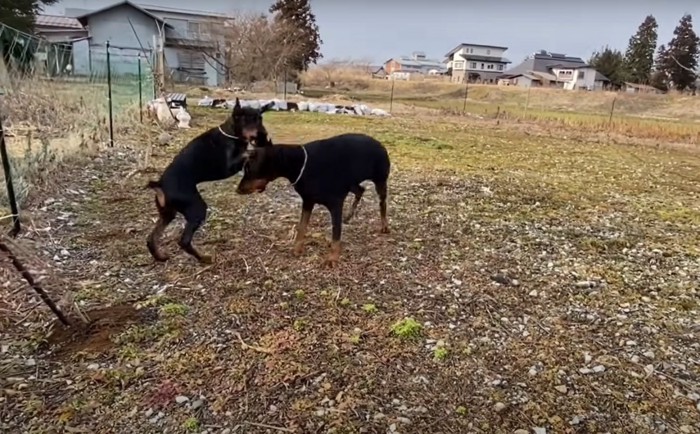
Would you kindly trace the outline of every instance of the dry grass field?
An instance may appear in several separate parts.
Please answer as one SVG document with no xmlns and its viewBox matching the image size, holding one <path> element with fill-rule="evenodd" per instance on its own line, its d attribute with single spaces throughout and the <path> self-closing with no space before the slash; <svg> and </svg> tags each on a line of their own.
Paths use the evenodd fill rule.
<svg viewBox="0 0 700 434">
<path fill-rule="evenodd" d="M 27 199 L 25 233 L 14 245 L 73 318 L 80 312 L 91 320 L 90 326 L 63 331 L 8 267 L 0 301 L 0 432 L 182 433 L 470 433 L 697 432 L 700 428 L 700 316 L 700 211 L 696 122 L 680 112 L 696 110 L 696 99 L 673 96 L 618 96 L 619 112 L 612 126 L 596 118 L 614 95 L 530 92 L 530 114 L 515 115 L 527 96 L 517 89 L 473 88 L 466 115 L 457 90 L 437 86 L 394 101 L 394 117 L 383 119 L 307 113 L 269 113 L 264 119 L 276 143 L 299 143 L 348 131 L 368 132 L 386 144 L 393 162 L 389 186 L 390 235 L 380 235 L 377 199 L 369 190 L 354 221 L 343 229 L 344 252 L 337 270 L 320 268 L 330 237 L 329 214 L 321 208 L 314 210 L 305 256 L 292 257 L 290 236 L 301 212 L 298 198 L 284 180 L 275 181 L 265 193 L 245 198 L 234 193 L 239 177 L 201 186 L 211 213 L 196 242 L 216 258 L 211 266 L 200 266 L 176 248 L 177 224 L 166 233 L 172 261 L 154 266 L 144 244 L 155 217 L 152 193 L 143 188 L 190 138 L 223 120 L 227 112 L 195 107 L 192 130 L 176 132 L 172 145 L 154 148 L 148 169 L 139 171 L 143 143 L 156 141 L 122 130 L 119 147 L 60 163 L 49 182 L 35 187 Z M 370 82 L 365 89 L 339 92 L 335 99 L 359 98 L 386 108 L 387 100 L 373 97 L 386 82 Z M 674 120 L 651 120 L 651 113 L 670 115 Z"/>
</svg>

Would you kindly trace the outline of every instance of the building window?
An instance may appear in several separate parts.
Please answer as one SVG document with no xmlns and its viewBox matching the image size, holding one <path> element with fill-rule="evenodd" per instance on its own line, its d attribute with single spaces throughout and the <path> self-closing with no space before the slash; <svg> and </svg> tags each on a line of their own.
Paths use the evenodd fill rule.
<svg viewBox="0 0 700 434">
<path fill-rule="evenodd" d="M 581 80 L 583 80 L 585 76 L 584 73 L 584 71 L 579 71 L 578 75 L 578 79 Z"/>
<path fill-rule="evenodd" d="M 489 49 L 486 50 L 487 55 L 490 55 L 491 54 L 491 50 Z"/>
<path fill-rule="evenodd" d="M 481 68 L 479 69 L 483 69 L 481 70 L 485 69 L 485 64 L 483 63 L 481 63 Z"/>
<path fill-rule="evenodd" d="M 487 69 L 492 70 L 494 69 L 494 65 L 492 64 L 488 64 L 487 67 Z"/>
<path fill-rule="evenodd" d="M 188 24 L 188 33 L 192 35 L 197 35 L 201 33 L 201 27 L 199 22 L 189 21 Z"/>
<path fill-rule="evenodd" d="M 453 62 L 453 69 L 458 70 L 463 70 L 465 67 L 465 61 L 461 60 L 459 60 Z"/>
<path fill-rule="evenodd" d="M 504 65 L 500 64 L 498 66 L 498 70 L 501 71 L 503 71 L 504 67 Z"/>
<path fill-rule="evenodd" d="M 476 69 L 477 67 L 477 63 L 475 62 L 471 62 L 470 65 L 470 69 Z"/>
</svg>

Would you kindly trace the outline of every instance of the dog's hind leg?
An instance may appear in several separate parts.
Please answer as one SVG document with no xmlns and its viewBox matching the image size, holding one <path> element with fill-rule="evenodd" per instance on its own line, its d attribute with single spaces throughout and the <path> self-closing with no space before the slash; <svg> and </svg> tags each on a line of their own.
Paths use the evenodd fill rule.
<svg viewBox="0 0 700 434">
<path fill-rule="evenodd" d="M 186 221 L 185 227 L 182 233 L 179 243 L 180 247 L 186 252 L 194 257 L 201 263 L 211 263 L 212 259 L 211 256 L 200 253 L 192 244 L 192 240 L 195 233 L 202 225 L 206 221 L 207 205 L 198 193 L 182 211 Z"/>
<path fill-rule="evenodd" d="M 350 188 L 350 192 L 354 194 L 355 196 L 354 200 L 348 213 L 343 219 L 343 223 L 349 223 L 354 216 L 358 206 L 360 202 L 365 191 L 365 188 L 358 184 Z"/>
<path fill-rule="evenodd" d="M 387 206 L 386 202 L 387 196 L 387 181 L 381 182 L 375 182 L 375 188 L 379 197 L 381 224 L 380 233 L 389 233 L 389 227 L 387 217 Z"/>
<path fill-rule="evenodd" d="M 160 248 L 160 243 L 163 233 L 166 228 L 174 219 L 176 215 L 176 211 L 168 206 L 162 206 L 156 198 L 156 204 L 159 214 L 159 218 L 155 226 L 147 239 L 147 246 L 150 253 L 156 261 L 165 262 L 168 258 L 168 255 L 162 252 Z"/>
<path fill-rule="evenodd" d="M 328 206 L 331 215 L 332 225 L 332 238 L 330 252 L 326 259 L 324 261 L 324 265 L 331 267 L 335 266 L 339 260 L 341 249 L 342 218 L 343 213 L 343 200 Z"/>
</svg>

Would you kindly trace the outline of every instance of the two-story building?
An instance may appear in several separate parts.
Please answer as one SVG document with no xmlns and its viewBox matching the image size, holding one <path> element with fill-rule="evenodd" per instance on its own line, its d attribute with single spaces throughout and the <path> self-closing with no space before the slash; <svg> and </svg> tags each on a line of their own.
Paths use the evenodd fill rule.
<svg viewBox="0 0 700 434">
<path fill-rule="evenodd" d="M 446 54 L 445 65 L 451 72 L 451 81 L 460 83 L 466 80 L 470 82 L 491 83 L 496 83 L 499 76 L 503 74 L 507 67 L 511 62 L 503 56 L 508 48 L 503 46 L 487 45 L 468 43 L 462 43 Z"/>
<path fill-rule="evenodd" d="M 96 10 L 74 9 L 66 8 L 66 16 L 74 18 L 87 31 L 87 38 L 73 43 L 73 67 L 75 75 L 91 75 L 106 70 L 106 42 L 110 41 L 111 69 L 114 74 L 136 74 L 138 67 L 138 57 L 152 59 L 157 46 L 162 40 L 167 74 L 176 81 L 184 81 L 195 84 L 217 85 L 222 82 L 224 75 L 217 58 L 217 53 L 210 49 L 212 45 L 210 29 L 212 24 L 222 22 L 226 19 L 225 15 L 180 9 L 150 6 L 145 7 L 128 0 L 123 0 Z"/>
</svg>

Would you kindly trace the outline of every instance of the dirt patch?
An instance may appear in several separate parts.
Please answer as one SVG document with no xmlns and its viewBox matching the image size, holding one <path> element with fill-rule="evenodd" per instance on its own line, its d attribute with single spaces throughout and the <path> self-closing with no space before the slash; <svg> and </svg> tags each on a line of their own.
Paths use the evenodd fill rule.
<svg viewBox="0 0 700 434">
<path fill-rule="evenodd" d="M 80 318 L 72 318 L 73 326 L 65 329 L 59 321 L 54 322 L 52 333 L 47 337 L 47 346 L 54 350 L 54 356 L 65 356 L 76 352 L 101 353 L 109 351 L 113 345 L 111 337 L 125 330 L 129 325 L 134 324 L 146 318 L 147 310 L 136 310 L 131 304 L 123 304 L 89 311 L 85 313 L 91 322 L 84 324 Z"/>
</svg>

